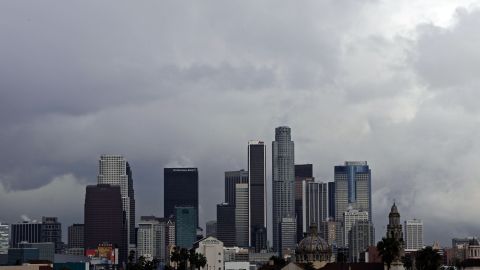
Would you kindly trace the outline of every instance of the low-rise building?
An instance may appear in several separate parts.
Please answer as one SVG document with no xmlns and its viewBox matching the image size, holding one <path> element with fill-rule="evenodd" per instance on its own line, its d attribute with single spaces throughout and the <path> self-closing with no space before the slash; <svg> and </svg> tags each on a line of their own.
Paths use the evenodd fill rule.
<svg viewBox="0 0 480 270">
<path fill-rule="evenodd" d="M 224 270 L 224 254 L 223 243 L 216 238 L 210 236 L 198 241 L 193 244 L 193 248 L 195 249 L 195 252 L 201 254 L 205 256 L 207 261 L 205 267 L 202 267 L 201 270 L 205 269 L 208 270 Z"/>
</svg>

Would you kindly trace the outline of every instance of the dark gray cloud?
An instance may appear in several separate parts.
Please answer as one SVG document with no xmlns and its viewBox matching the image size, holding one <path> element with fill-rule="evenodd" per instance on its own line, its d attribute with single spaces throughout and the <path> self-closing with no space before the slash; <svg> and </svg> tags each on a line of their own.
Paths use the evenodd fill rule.
<svg viewBox="0 0 480 270">
<path fill-rule="evenodd" d="M 424 219 L 427 244 L 437 240 L 447 245 L 452 236 L 475 235 L 480 224 L 474 219 L 479 161 L 477 93 L 478 37 L 475 31 L 480 15 L 467 1 L 434 1 L 419 1 L 418 7 L 407 0 L 390 3 L 374 1 L 272 2 L 231 2 L 215 1 L 183 3 L 172 1 L 134 3 L 119 1 L 65 3 L 61 1 L 24 2 L 3 0 L 0 4 L 0 125 L 0 204 L 1 220 L 14 222 L 23 214 L 38 218 L 42 215 L 58 215 L 65 224 L 82 221 L 84 185 L 96 183 L 97 158 L 104 153 L 124 154 L 133 167 L 139 215 L 163 213 L 163 166 L 199 166 L 202 223 L 215 217 L 214 205 L 223 199 L 223 171 L 246 168 L 246 146 L 249 139 L 272 141 L 276 125 L 291 125 L 296 147 L 296 161 L 314 163 L 317 178 L 324 181 L 333 180 L 333 166 L 347 160 L 368 160 L 373 170 L 375 219 L 378 237 L 383 234 L 386 216 L 393 199 L 397 200 L 403 217 Z M 58 193 L 53 208 L 47 199 Z"/>
</svg>

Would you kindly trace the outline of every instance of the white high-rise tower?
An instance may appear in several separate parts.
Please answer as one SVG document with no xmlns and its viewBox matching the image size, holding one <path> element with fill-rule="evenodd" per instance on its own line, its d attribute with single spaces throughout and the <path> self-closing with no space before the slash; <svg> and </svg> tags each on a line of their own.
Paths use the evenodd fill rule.
<svg viewBox="0 0 480 270">
<path fill-rule="evenodd" d="M 423 249 L 423 223 L 422 221 L 417 219 L 412 219 L 414 220 L 406 220 L 405 222 L 404 231 L 405 249 L 409 251 L 414 251 L 418 250 Z"/>
<path fill-rule="evenodd" d="M 120 186 L 121 189 L 122 205 L 125 212 L 127 224 L 127 243 L 131 246 L 135 246 L 135 203 L 133 185 L 132 172 L 128 163 L 122 155 L 101 155 L 99 162 L 98 184 L 108 184 L 116 186 Z"/>
</svg>

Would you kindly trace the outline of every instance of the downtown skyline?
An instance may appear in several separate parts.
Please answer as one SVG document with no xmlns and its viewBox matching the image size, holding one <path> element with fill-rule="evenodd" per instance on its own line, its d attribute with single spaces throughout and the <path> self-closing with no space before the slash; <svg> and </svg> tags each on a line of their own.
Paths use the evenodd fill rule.
<svg viewBox="0 0 480 270">
<path fill-rule="evenodd" d="M 41 3 L 6 0 L 0 3 L 0 33 L 3 37 L 0 55 L 0 222 L 18 222 L 24 214 L 35 220 L 45 216 L 57 216 L 64 226 L 81 222 L 85 186 L 96 183 L 98 158 L 102 154 L 121 154 L 128 160 L 133 171 L 137 216 L 154 214 L 161 217 L 163 206 L 163 167 L 196 167 L 199 171 L 199 213 L 201 226 L 215 218 L 215 205 L 222 201 L 224 172 L 248 168 L 246 146 L 250 139 L 266 142 L 268 213 L 271 213 L 271 144 L 274 127 L 288 125 L 292 129 L 296 164 L 312 163 L 316 181 L 333 181 L 333 167 L 347 160 L 366 160 L 372 170 L 372 193 L 373 219 L 378 239 L 387 224 L 385 218 L 394 198 L 404 219 L 423 219 L 426 245 L 438 240 L 445 246 L 454 238 L 479 234 L 480 222 L 475 218 L 480 176 L 479 112 L 477 108 L 480 58 L 477 26 L 480 22 L 480 2 L 471 0 L 405 1 L 345 1 L 267 3 L 246 2 L 232 6 L 225 3 L 183 4 L 171 1 L 152 3 L 85 2 L 68 4 L 47 0 Z"/>
</svg>

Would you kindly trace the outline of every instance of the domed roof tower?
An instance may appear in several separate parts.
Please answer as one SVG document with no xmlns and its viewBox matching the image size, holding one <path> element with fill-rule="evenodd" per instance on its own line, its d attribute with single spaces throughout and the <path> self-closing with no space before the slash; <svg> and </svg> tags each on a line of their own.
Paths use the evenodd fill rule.
<svg viewBox="0 0 480 270">
<path fill-rule="evenodd" d="M 318 230 L 316 224 L 312 224 L 309 231 L 308 235 L 303 239 L 299 243 L 295 251 L 296 255 L 296 262 L 300 263 L 319 262 L 326 262 L 330 261 L 332 251 L 330 247 L 326 241 L 318 235 Z"/>
</svg>

